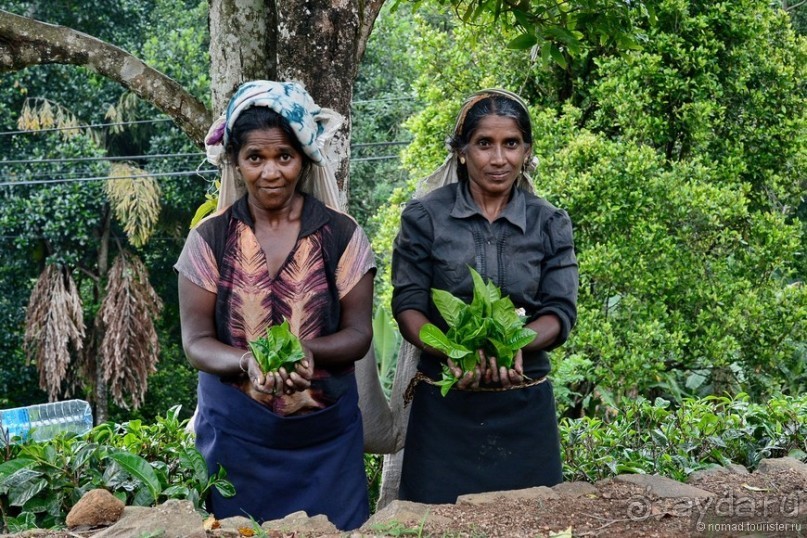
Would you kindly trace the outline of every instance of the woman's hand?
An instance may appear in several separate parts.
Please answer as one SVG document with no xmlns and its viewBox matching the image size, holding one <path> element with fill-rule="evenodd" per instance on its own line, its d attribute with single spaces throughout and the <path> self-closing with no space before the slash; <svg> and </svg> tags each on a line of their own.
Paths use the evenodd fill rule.
<svg viewBox="0 0 807 538">
<path fill-rule="evenodd" d="M 287 394 L 305 390 L 310 387 L 314 369 L 313 367 L 314 363 L 313 356 L 309 348 L 303 345 L 303 350 L 306 356 L 295 364 L 295 369 L 289 373 L 283 366 L 279 370 L 283 391 Z"/>
<path fill-rule="evenodd" d="M 456 386 L 457 389 L 462 390 L 475 390 L 479 388 L 479 385 L 484 375 L 478 362 L 472 370 L 463 373 L 462 368 L 456 364 L 449 358 L 447 360 L 447 364 L 454 377 L 458 379 Z"/>
<path fill-rule="evenodd" d="M 247 374 L 255 390 L 265 395 L 278 396 L 305 390 L 310 387 L 314 369 L 314 363 L 312 353 L 304 346 L 305 357 L 296 363 L 294 370 L 289 373 L 283 366 L 277 372 L 262 372 L 254 356 L 250 353 L 246 354 L 242 360 L 245 362 Z"/>
<path fill-rule="evenodd" d="M 488 357 L 481 349 L 477 351 L 479 359 L 473 370 L 463 373 L 460 367 L 455 364 L 450 358 L 446 361 L 453 375 L 458 379 L 457 388 L 461 390 L 474 390 L 479 388 L 480 382 L 491 383 L 499 383 L 504 388 L 510 388 L 524 383 L 523 366 L 523 355 L 520 349 L 516 352 L 512 369 L 504 366 L 498 366 L 496 357 Z"/>
<path fill-rule="evenodd" d="M 523 359 L 522 350 L 518 349 L 513 362 L 513 368 L 508 369 L 506 366 L 497 367 L 497 357 L 488 357 L 488 365 L 486 382 L 493 382 L 500 383 L 503 388 L 509 388 L 513 386 L 519 385 L 524 383 L 523 366 Z"/>
</svg>

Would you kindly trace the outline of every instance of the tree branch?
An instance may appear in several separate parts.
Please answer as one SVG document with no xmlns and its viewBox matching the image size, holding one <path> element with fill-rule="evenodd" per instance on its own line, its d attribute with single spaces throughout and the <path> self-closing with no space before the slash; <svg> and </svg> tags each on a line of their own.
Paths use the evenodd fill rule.
<svg viewBox="0 0 807 538">
<path fill-rule="evenodd" d="M 806 3 L 807 3 L 807 0 L 803 0 L 800 2 L 796 2 L 798 3 L 788 5 L 787 1 L 783 1 L 782 4 L 782 9 L 787 12 L 791 12 L 800 7 Z"/>
<path fill-rule="evenodd" d="M 61 64 L 84 66 L 120 84 L 155 106 L 173 119 L 177 124 L 197 145 L 202 146 L 207 129 L 212 120 L 212 115 L 200 101 L 191 95 L 177 82 L 145 64 L 139 59 L 120 48 L 83 33 L 61 26 L 45 23 L 0 10 L 0 72 L 15 71 L 34 65 Z"/>
</svg>

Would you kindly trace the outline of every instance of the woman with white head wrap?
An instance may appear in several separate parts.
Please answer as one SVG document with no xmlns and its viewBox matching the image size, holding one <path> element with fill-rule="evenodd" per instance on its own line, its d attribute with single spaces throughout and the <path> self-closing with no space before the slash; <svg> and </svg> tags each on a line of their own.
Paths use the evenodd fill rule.
<svg viewBox="0 0 807 538">
<path fill-rule="evenodd" d="M 304 509 L 309 515 L 324 514 L 340 529 L 356 529 L 369 514 L 363 459 L 362 419 L 359 410 L 354 363 L 363 357 L 370 346 L 374 259 L 367 237 L 353 219 L 338 211 L 338 191 L 325 153 L 340 116 L 317 105 L 299 84 L 257 80 L 242 85 L 232 98 L 225 115 L 212 126 L 206 141 L 209 159 L 222 166 L 223 176 L 218 211 L 191 231 L 177 264 L 183 344 L 190 363 L 199 370 L 198 407 L 195 421 L 196 443 L 212 474 L 222 465 L 237 494 L 229 499 L 214 490 L 208 500 L 208 509 L 218 518 L 242 514 L 261 522 Z M 305 357 L 294 370 L 264 375 L 247 344 L 286 320 L 303 345 Z"/>
</svg>

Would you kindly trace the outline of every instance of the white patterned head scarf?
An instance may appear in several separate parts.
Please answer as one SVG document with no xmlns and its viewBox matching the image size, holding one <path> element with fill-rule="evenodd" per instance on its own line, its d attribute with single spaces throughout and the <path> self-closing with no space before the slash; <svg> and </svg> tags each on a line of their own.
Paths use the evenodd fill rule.
<svg viewBox="0 0 807 538">
<path fill-rule="evenodd" d="M 304 192 L 310 193 L 332 208 L 340 209 L 342 205 L 333 169 L 327 157 L 328 147 L 336 131 L 343 123 L 343 117 L 332 110 L 318 106 L 301 84 L 294 82 L 282 82 L 259 80 L 243 83 L 231 98 L 225 113 L 212 124 L 205 139 L 207 160 L 222 169 L 222 179 L 218 202 L 218 210 L 227 207 L 244 194 L 244 186 L 228 158 L 226 149 L 233 126 L 242 112 L 253 107 L 267 107 L 279 114 L 288 122 L 307 156 L 313 163 L 305 177 L 301 178 L 300 188 Z"/>
</svg>

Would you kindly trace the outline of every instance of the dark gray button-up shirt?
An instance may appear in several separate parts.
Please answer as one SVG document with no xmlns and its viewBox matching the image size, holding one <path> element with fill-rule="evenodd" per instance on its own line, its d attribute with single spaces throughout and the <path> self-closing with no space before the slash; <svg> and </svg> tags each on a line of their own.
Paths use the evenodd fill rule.
<svg viewBox="0 0 807 538">
<path fill-rule="evenodd" d="M 393 295 L 392 306 L 394 315 L 408 309 L 418 310 L 445 331 L 447 327 L 431 299 L 431 288 L 445 289 L 468 303 L 473 297 L 473 285 L 468 266 L 474 267 L 483 277 L 491 279 L 513 302 L 516 308 L 523 308 L 531 320 L 548 313 L 558 316 L 561 326 L 560 334 L 551 347 L 564 343 L 576 320 L 576 307 L 578 284 L 578 270 L 573 246 L 572 225 L 567 214 L 545 200 L 515 188 L 511 199 L 494 223 L 489 223 L 473 200 L 465 183 L 455 183 L 436 190 L 422 198 L 410 201 L 402 213 L 400 231 L 394 245 L 392 264 Z M 533 378 L 546 375 L 550 368 L 546 351 L 524 353 L 525 374 Z M 439 375 L 439 360 L 424 353 L 419 368 L 432 377 Z"/>
</svg>

